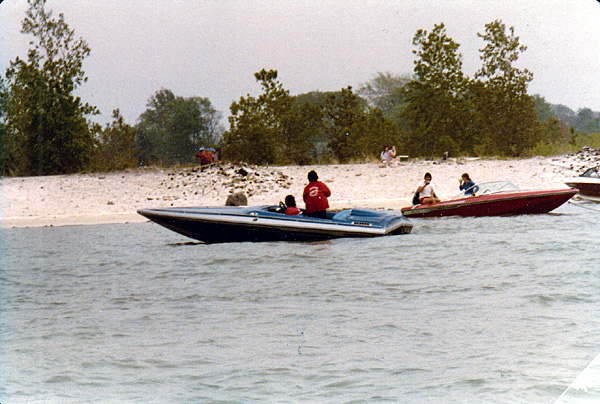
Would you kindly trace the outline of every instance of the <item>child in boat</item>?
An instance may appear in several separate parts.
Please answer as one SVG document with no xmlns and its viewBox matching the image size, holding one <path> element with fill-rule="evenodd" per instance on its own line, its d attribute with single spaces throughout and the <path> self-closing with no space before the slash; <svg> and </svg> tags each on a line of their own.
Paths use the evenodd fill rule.
<svg viewBox="0 0 600 404">
<path fill-rule="evenodd" d="M 285 206 L 286 204 L 287 208 L 285 211 L 285 215 L 298 215 L 302 213 L 300 209 L 296 207 L 296 203 L 295 198 L 293 195 L 287 195 L 285 199 Z"/>
</svg>

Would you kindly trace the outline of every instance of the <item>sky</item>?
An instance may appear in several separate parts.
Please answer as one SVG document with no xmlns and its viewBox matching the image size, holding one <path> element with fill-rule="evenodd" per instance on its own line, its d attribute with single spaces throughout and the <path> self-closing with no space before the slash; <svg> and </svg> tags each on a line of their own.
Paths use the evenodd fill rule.
<svg viewBox="0 0 600 404">
<path fill-rule="evenodd" d="M 264 68 L 278 70 L 280 83 L 294 95 L 315 91 L 337 91 L 348 86 L 356 89 L 383 71 L 397 75 L 412 74 L 414 66 L 412 38 L 418 29 L 432 30 L 435 24 L 444 23 L 448 36 L 461 45 L 457 51 L 463 55 L 463 72 L 470 77 L 480 68 L 479 49 L 485 45 L 476 34 L 485 32 L 485 24 L 499 19 L 508 27 L 513 26 L 521 44 L 527 46 L 516 66 L 530 70 L 534 77 L 529 86 L 529 93 L 542 95 L 548 103 L 565 105 L 575 111 L 584 107 L 600 112 L 600 3 L 596 0 L 396 0 L 278 0 L 47 0 L 47 6 L 56 16 L 61 12 L 74 33 L 88 42 L 92 52 L 83 64 L 88 81 L 76 91 L 83 101 L 97 106 L 102 113 L 95 120 L 101 123 L 109 122 L 113 109 L 119 108 L 127 123 L 134 125 L 145 110 L 148 99 L 163 87 L 182 97 L 206 97 L 225 118 L 230 115 L 230 104 L 243 96 L 261 94 L 261 89 L 253 74 Z M 9 63 L 18 56 L 25 58 L 31 37 L 20 33 L 21 24 L 28 6 L 26 0 L 5 0 L 0 3 L 0 74 L 4 76 Z"/>
</svg>

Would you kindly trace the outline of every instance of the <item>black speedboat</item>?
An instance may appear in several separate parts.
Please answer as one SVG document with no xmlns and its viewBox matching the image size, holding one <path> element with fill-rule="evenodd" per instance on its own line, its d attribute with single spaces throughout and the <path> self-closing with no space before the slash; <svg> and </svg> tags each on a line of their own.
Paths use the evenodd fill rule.
<svg viewBox="0 0 600 404">
<path fill-rule="evenodd" d="M 255 241 L 315 241 L 346 237 L 371 237 L 411 233 L 412 223 L 399 212 L 393 213 L 384 211 L 364 209 L 349 209 L 336 212 L 328 212 L 328 218 L 314 218 L 303 215 L 291 216 L 283 214 L 279 206 L 228 206 L 224 207 L 186 207 L 150 209 L 142 209 L 137 212 L 158 224 L 188 237 L 208 243 Z"/>
</svg>

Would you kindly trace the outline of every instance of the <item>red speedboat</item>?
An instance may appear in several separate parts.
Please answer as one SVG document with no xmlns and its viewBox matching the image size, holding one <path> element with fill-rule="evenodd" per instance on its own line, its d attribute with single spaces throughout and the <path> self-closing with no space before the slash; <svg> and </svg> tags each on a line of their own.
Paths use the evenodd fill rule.
<svg viewBox="0 0 600 404">
<path fill-rule="evenodd" d="M 547 213 L 557 208 L 566 202 L 577 193 L 577 189 L 572 188 L 566 189 L 538 190 L 519 190 L 514 184 L 504 181 L 499 181 L 479 184 L 449 200 L 433 204 L 417 205 L 400 209 L 404 216 L 411 217 L 469 216 L 490 216 Z M 471 189 L 473 196 L 469 195 Z"/>
</svg>

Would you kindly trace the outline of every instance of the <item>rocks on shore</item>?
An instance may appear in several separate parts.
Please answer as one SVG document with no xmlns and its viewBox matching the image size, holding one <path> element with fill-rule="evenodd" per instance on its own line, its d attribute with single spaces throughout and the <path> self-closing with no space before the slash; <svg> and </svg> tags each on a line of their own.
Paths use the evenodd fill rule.
<svg viewBox="0 0 600 404">
<path fill-rule="evenodd" d="M 161 186 L 169 190 L 180 189 L 186 189 L 193 193 L 211 194 L 213 191 L 221 193 L 223 189 L 228 189 L 229 194 L 243 193 L 249 197 L 282 188 L 288 189 L 292 183 L 292 178 L 278 170 L 243 164 L 221 163 L 207 166 L 199 166 L 167 172 L 167 179 L 161 182 Z"/>
<path fill-rule="evenodd" d="M 590 147 L 586 146 L 579 149 L 576 153 L 568 154 L 562 159 L 561 164 L 579 173 L 583 172 L 589 168 L 594 167 L 600 165 L 600 150 Z"/>
</svg>

